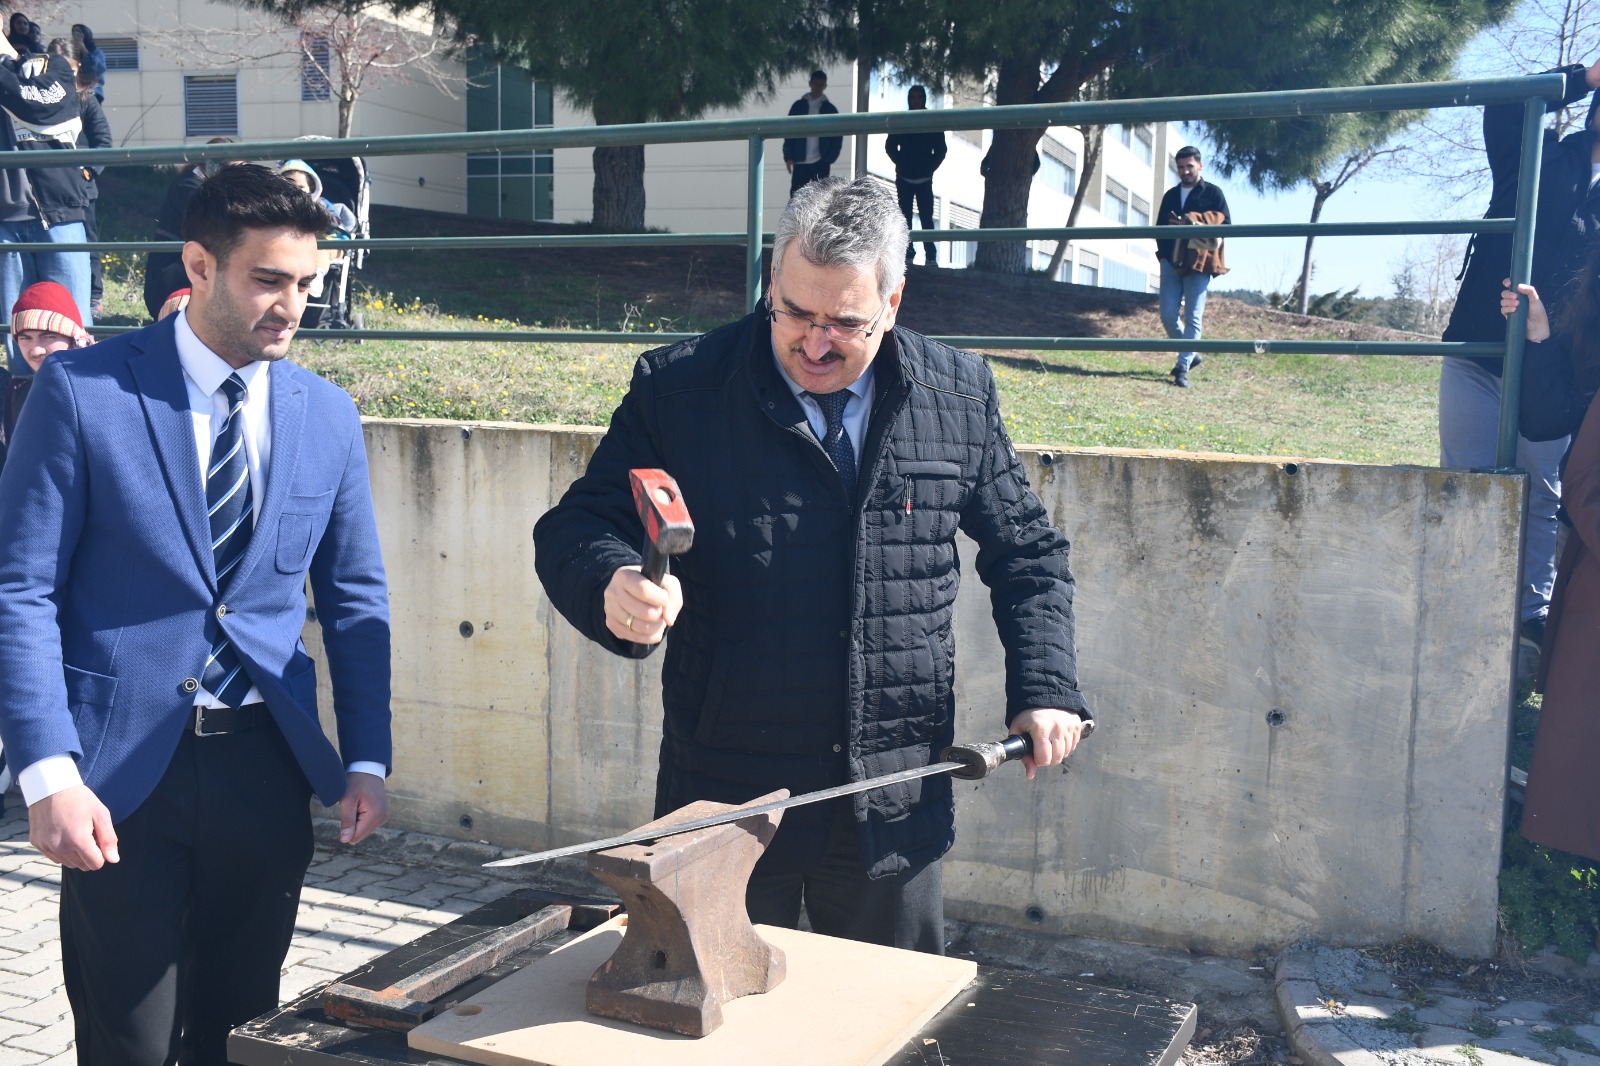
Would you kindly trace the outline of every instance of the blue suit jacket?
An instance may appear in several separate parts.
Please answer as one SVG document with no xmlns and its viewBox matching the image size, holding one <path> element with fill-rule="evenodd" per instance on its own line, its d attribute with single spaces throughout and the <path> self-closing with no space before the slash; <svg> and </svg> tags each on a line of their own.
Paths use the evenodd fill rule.
<svg viewBox="0 0 1600 1066">
<path fill-rule="evenodd" d="M 223 588 L 217 585 L 190 408 L 171 319 L 139 331 L 51 358 L 37 376 L 0 481 L 0 732 L 8 762 L 19 769 L 50 755 L 71 752 L 85 781 L 119 822 L 144 802 L 162 776 L 191 717 L 195 686 L 219 626 L 225 628 L 319 798 L 331 806 L 342 796 L 348 761 L 389 762 L 390 638 L 386 586 L 371 501 L 363 437 L 355 405 L 345 392 L 304 369 L 281 361 L 270 372 L 271 452 L 262 507 L 244 559 Z M 325 738 L 317 718 L 315 668 L 301 641 L 309 574 L 332 675 L 339 751 Z"/>
</svg>

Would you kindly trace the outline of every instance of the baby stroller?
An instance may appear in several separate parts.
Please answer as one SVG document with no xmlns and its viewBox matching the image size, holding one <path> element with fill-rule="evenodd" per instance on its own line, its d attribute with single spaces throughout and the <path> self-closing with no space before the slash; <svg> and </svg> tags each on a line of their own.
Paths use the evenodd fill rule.
<svg viewBox="0 0 1600 1066">
<path fill-rule="evenodd" d="M 330 329 L 363 328 L 363 315 L 351 309 L 351 274 L 363 267 L 368 250 L 362 249 L 326 249 L 331 255 L 320 293 L 311 296 L 301 320 L 302 327 Z M 344 235 L 353 238 L 370 238 L 370 215 L 371 181 L 364 160 L 356 155 L 306 160 L 321 181 L 321 194 L 324 199 L 348 209 L 355 222 Z M 331 138 L 311 136 L 299 140 L 327 140 Z"/>
</svg>

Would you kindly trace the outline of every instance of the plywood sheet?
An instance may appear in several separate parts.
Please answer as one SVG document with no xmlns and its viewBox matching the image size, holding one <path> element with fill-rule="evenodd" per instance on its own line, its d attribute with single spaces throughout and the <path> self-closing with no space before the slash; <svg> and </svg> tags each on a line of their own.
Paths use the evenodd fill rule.
<svg viewBox="0 0 1600 1066">
<path fill-rule="evenodd" d="M 492 1066 L 730 1066 L 758 1062 L 775 1066 L 879 1066 L 976 976 L 975 963 L 759 925 L 757 932 L 787 954 L 787 979 L 770 993 L 744 997 L 724 1006 L 724 1025 L 704 1038 L 691 1038 L 588 1015 L 583 1004 L 588 977 L 614 952 L 624 931 L 619 917 L 539 960 L 410 1032 L 408 1042 L 415 1049 Z"/>
</svg>

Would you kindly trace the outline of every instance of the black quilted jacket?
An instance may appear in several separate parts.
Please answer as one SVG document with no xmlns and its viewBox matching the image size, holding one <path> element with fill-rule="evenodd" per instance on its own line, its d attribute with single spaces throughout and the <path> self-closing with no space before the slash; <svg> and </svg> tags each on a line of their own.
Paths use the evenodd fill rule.
<svg viewBox="0 0 1600 1066">
<path fill-rule="evenodd" d="M 964 734 L 986 738 L 1023 709 L 1057 707 L 1088 714 L 1076 684 L 1069 547 L 1031 491 L 1000 419 L 993 379 L 981 359 L 897 328 L 888 333 L 874 363 L 876 397 L 860 465 L 858 500 L 850 499 L 773 361 L 768 320 L 756 314 L 692 340 L 645 354 L 586 472 L 534 529 L 537 572 L 556 608 L 584 634 L 620 655 L 648 655 L 644 646 L 617 640 L 604 627 L 602 592 L 616 567 L 639 563 L 642 534 L 626 481 L 630 467 L 661 467 L 677 479 L 696 528 L 693 549 L 672 564 L 684 587 L 684 608 L 667 641 L 663 677 L 665 726 L 657 793 L 658 815 L 698 798 L 737 803 L 782 786 L 797 793 L 928 764 L 954 737 L 952 612 L 960 576 L 955 540 L 958 527 L 977 542 L 976 572 L 991 588 L 994 614 L 1006 652 L 1007 705 L 990 719 L 964 723 Z M 942 776 L 855 797 L 869 873 L 878 877 L 941 857 L 954 841 L 951 784 Z M 828 823 L 825 805 L 789 810 L 761 869 L 772 872 L 807 865 L 820 854 Z"/>
</svg>

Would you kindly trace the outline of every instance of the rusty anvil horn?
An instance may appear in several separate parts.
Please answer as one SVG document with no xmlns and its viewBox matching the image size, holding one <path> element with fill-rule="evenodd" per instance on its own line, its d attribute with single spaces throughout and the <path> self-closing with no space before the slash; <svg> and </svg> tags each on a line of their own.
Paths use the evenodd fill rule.
<svg viewBox="0 0 1600 1066">
<path fill-rule="evenodd" d="M 629 478 L 633 496 L 646 533 L 642 575 L 654 584 L 661 584 L 667 568 L 668 557 L 685 553 L 692 547 L 694 528 L 676 481 L 662 469 L 637 468 L 630 471 Z"/>
</svg>

